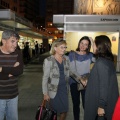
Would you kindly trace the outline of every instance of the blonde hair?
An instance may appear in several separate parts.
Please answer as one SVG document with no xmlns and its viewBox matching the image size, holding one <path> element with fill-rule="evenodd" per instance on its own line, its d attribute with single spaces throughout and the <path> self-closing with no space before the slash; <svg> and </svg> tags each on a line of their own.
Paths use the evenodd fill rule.
<svg viewBox="0 0 120 120">
<path fill-rule="evenodd" d="M 56 52 L 54 48 L 55 47 L 57 47 L 63 44 L 67 45 L 65 44 L 67 44 L 65 40 L 61 39 L 56 39 L 58 40 L 55 40 L 52 44 L 50 52 L 51 55 L 54 55 Z"/>
</svg>

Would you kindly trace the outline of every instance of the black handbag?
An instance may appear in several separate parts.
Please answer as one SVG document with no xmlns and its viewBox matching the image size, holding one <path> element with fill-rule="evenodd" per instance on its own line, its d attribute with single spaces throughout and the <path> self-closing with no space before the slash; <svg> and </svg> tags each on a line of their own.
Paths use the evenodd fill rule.
<svg viewBox="0 0 120 120">
<path fill-rule="evenodd" d="M 47 108 L 46 105 L 46 101 L 43 100 L 42 105 L 38 107 L 35 118 L 37 120 L 57 120 L 57 112 L 51 109 L 52 108 Z"/>
<path fill-rule="evenodd" d="M 108 119 L 104 116 L 99 116 L 97 115 L 95 119 L 96 120 L 106 120 Z"/>
</svg>

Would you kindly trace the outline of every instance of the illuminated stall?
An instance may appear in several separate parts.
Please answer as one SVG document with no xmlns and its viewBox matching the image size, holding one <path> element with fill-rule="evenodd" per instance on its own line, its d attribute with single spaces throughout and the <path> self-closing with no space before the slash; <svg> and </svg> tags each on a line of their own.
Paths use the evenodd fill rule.
<svg viewBox="0 0 120 120">
<path fill-rule="evenodd" d="M 103 34 L 104 35 L 108 35 L 106 36 L 110 37 L 112 44 L 112 51 L 115 56 L 116 60 L 116 65 L 117 71 L 120 71 L 120 41 L 119 43 L 120 37 L 120 15 L 53 15 L 53 23 L 59 28 L 64 30 L 64 36 L 63 36 L 66 41 L 68 46 L 67 50 L 69 51 L 71 50 L 75 50 L 77 46 L 79 40 L 82 36 L 86 35 L 93 38 L 94 41 L 95 36 Z"/>
</svg>

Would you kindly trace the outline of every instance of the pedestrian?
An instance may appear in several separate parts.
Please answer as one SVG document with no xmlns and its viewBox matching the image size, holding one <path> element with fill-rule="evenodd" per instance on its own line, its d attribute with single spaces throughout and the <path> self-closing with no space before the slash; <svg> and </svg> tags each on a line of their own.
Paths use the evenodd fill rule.
<svg viewBox="0 0 120 120">
<path fill-rule="evenodd" d="M 39 47 L 37 40 L 35 43 L 35 56 L 38 57 Z"/>
<path fill-rule="evenodd" d="M 113 115 L 112 120 L 120 120 L 120 95 L 115 106 L 114 112 Z"/>
<path fill-rule="evenodd" d="M 20 37 L 19 36 L 15 31 L 11 30 L 4 30 L 2 34 L 2 46 L 0 46 L 0 120 L 5 120 L 3 119 L 10 120 L 18 120 L 18 76 L 23 73 L 23 62 L 21 50 L 19 50 L 17 49 L 18 41 Z"/>
<path fill-rule="evenodd" d="M 28 63 L 30 60 L 30 53 L 29 42 L 26 42 L 25 44 L 24 51 L 23 49 L 24 52 L 24 56 L 23 54 L 25 61 L 25 63 Z"/>
<path fill-rule="evenodd" d="M 85 107 L 84 116 L 84 120 L 95 120 L 96 116 L 98 116 L 98 119 L 104 120 L 105 118 L 108 120 L 112 120 L 113 111 L 119 95 L 118 88 L 117 78 L 116 71 L 114 63 L 114 58 L 111 49 L 111 42 L 109 38 L 105 35 L 99 35 L 101 36 L 96 36 L 95 39 L 93 49 L 93 51 L 96 56 L 96 61 L 91 71 L 88 81 L 86 89 L 85 100 Z"/>
<path fill-rule="evenodd" d="M 76 50 L 77 51 L 72 51 L 69 53 L 70 65 L 70 71 L 74 74 L 79 78 L 81 76 L 88 76 L 90 72 L 90 66 L 93 60 L 94 62 L 95 60 L 92 53 L 90 51 L 92 39 L 87 36 L 83 36 L 79 41 L 78 46 Z M 69 81 L 70 85 L 70 89 L 72 98 L 73 107 L 73 110 L 74 120 L 79 120 L 80 118 L 80 94 L 81 92 L 82 103 L 83 109 L 84 107 L 84 101 L 85 93 L 85 89 L 81 90 L 78 90 L 78 84 L 74 78 L 72 77 L 71 76 Z"/>
<path fill-rule="evenodd" d="M 42 89 L 43 90 L 44 100 L 50 101 L 49 102 L 50 104 L 53 109 L 53 110 L 57 111 L 57 114 L 61 116 L 60 117 L 59 120 L 65 120 L 67 112 L 68 112 L 68 86 L 69 72 L 69 61 L 68 57 L 64 55 L 66 48 L 66 41 L 64 40 L 58 39 L 57 41 L 56 39 L 52 45 L 50 53 L 52 55 L 44 60 L 43 71 Z"/>
</svg>

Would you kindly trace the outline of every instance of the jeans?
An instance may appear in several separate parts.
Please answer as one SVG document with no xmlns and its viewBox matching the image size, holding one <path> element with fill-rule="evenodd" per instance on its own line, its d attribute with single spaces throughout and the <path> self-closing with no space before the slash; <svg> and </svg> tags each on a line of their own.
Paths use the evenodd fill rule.
<svg viewBox="0 0 120 120">
<path fill-rule="evenodd" d="M 80 114 L 80 94 L 81 92 L 82 101 L 82 105 L 84 109 L 85 95 L 85 90 L 78 91 L 77 88 L 77 83 L 72 83 L 70 86 L 71 93 L 73 105 L 73 108 L 74 120 L 79 120 Z"/>
<path fill-rule="evenodd" d="M 18 120 L 18 96 L 12 99 L 0 99 L 0 120 L 4 120 L 5 115 L 6 116 L 6 120 Z"/>
</svg>

